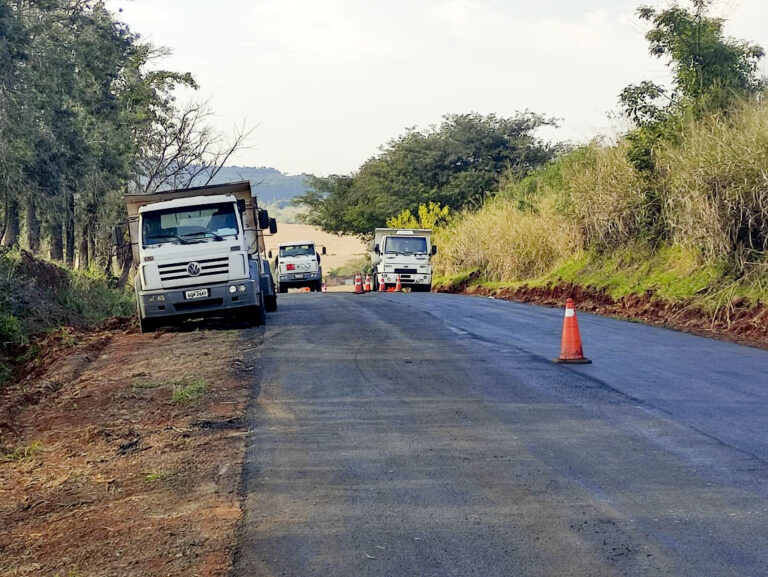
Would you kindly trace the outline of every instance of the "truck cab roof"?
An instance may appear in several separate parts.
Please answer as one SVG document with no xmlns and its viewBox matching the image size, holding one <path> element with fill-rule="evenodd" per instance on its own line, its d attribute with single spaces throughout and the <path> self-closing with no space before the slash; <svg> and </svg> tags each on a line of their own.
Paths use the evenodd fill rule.
<svg viewBox="0 0 768 577">
<path fill-rule="evenodd" d="M 198 206 L 211 204 L 232 203 L 236 201 L 235 195 L 209 195 L 187 198 L 182 198 L 165 201 L 157 202 L 140 207 L 138 211 L 140 214 L 147 211 L 152 211 L 177 208 L 181 208 L 191 206 Z"/>
</svg>

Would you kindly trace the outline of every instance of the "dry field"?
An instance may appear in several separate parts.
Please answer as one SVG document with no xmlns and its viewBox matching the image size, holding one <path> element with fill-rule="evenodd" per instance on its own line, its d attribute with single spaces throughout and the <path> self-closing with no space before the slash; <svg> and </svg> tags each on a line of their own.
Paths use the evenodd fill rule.
<svg viewBox="0 0 768 577">
<path fill-rule="evenodd" d="M 363 256 L 368 250 L 368 246 L 357 237 L 347 236 L 339 236 L 328 233 L 310 225 L 300 224 L 288 224 L 279 222 L 277 235 L 271 236 L 265 236 L 266 249 L 274 252 L 280 243 L 295 241 L 313 241 L 319 246 L 326 246 L 327 254 L 321 258 L 323 269 L 326 273 L 345 264 L 350 261 L 356 260 Z"/>
</svg>

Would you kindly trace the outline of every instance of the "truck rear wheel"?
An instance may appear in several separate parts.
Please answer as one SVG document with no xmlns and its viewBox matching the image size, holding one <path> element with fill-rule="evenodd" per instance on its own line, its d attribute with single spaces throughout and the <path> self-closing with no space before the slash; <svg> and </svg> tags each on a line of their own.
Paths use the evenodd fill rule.
<svg viewBox="0 0 768 577">
<path fill-rule="evenodd" d="M 265 303 L 265 307 L 267 312 L 273 312 L 277 310 L 277 296 L 273 294 L 274 295 L 269 295 L 264 297 Z"/>
</svg>

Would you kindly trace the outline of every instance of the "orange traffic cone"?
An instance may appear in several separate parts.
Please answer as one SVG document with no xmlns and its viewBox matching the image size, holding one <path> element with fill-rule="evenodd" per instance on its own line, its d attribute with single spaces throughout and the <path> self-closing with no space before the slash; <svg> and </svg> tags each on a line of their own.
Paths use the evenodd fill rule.
<svg viewBox="0 0 768 577">
<path fill-rule="evenodd" d="M 398 275 L 397 278 L 396 285 L 394 291 L 395 292 L 403 292 L 402 287 L 400 275 Z"/>
<path fill-rule="evenodd" d="M 372 290 L 370 273 L 367 273 L 366 275 L 364 287 L 363 288 L 364 292 L 371 292 Z"/>
<path fill-rule="evenodd" d="M 354 289 L 354 293 L 357 294 L 362 294 L 363 292 L 361 273 L 356 273 L 355 280 Z"/>
<path fill-rule="evenodd" d="M 379 275 L 379 292 L 386 292 L 387 290 L 386 285 L 383 281 L 383 279 L 381 275 Z"/>
<path fill-rule="evenodd" d="M 561 343 L 561 352 L 559 358 L 554 360 L 555 363 L 588 364 L 592 361 L 584 357 L 579 329 L 575 311 L 573 299 L 567 298 Z"/>
</svg>

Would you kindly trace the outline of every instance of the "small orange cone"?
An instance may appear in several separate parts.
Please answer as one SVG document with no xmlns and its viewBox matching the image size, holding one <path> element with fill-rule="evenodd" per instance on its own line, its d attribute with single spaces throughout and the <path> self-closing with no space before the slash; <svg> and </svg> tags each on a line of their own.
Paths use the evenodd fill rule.
<svg viewBox="0 0 768 577">
<path fill-rule="evenodd" d="M 400 275 L 398 275 L 397 278 L 396 285 L 394 291 L 395 292 L 403 292 L 402 287 Z"/>
<path fill-rule="evenodd" d="M 561 352 L 559 357 L 553 361 L 556 363 L 581 364 L 590 364 L 592 361 L 584 357 L 579 329 L 575 311 L 573 299 L 567 298 L 561 343 Z"/>
<path fill-rule="evenodd" d="M 362 294 L 363 292 L 361 273 L 356 273 L 354 288 L 354 293 L 357 294 Z"/>
<path fill-rule="evenodd" d="M 364 292 L 371 292 L 372 290 L 370 273 L 367 273 L 366 275 L 364 287 L 363 288 Z"/>
<path fill-rule="evenodd" d="M 383 282 L 383 279 L 381 275 L 379 275 L 379 292 L 386 292 L 387 290 L 385 282 Z"/>
</svg>

